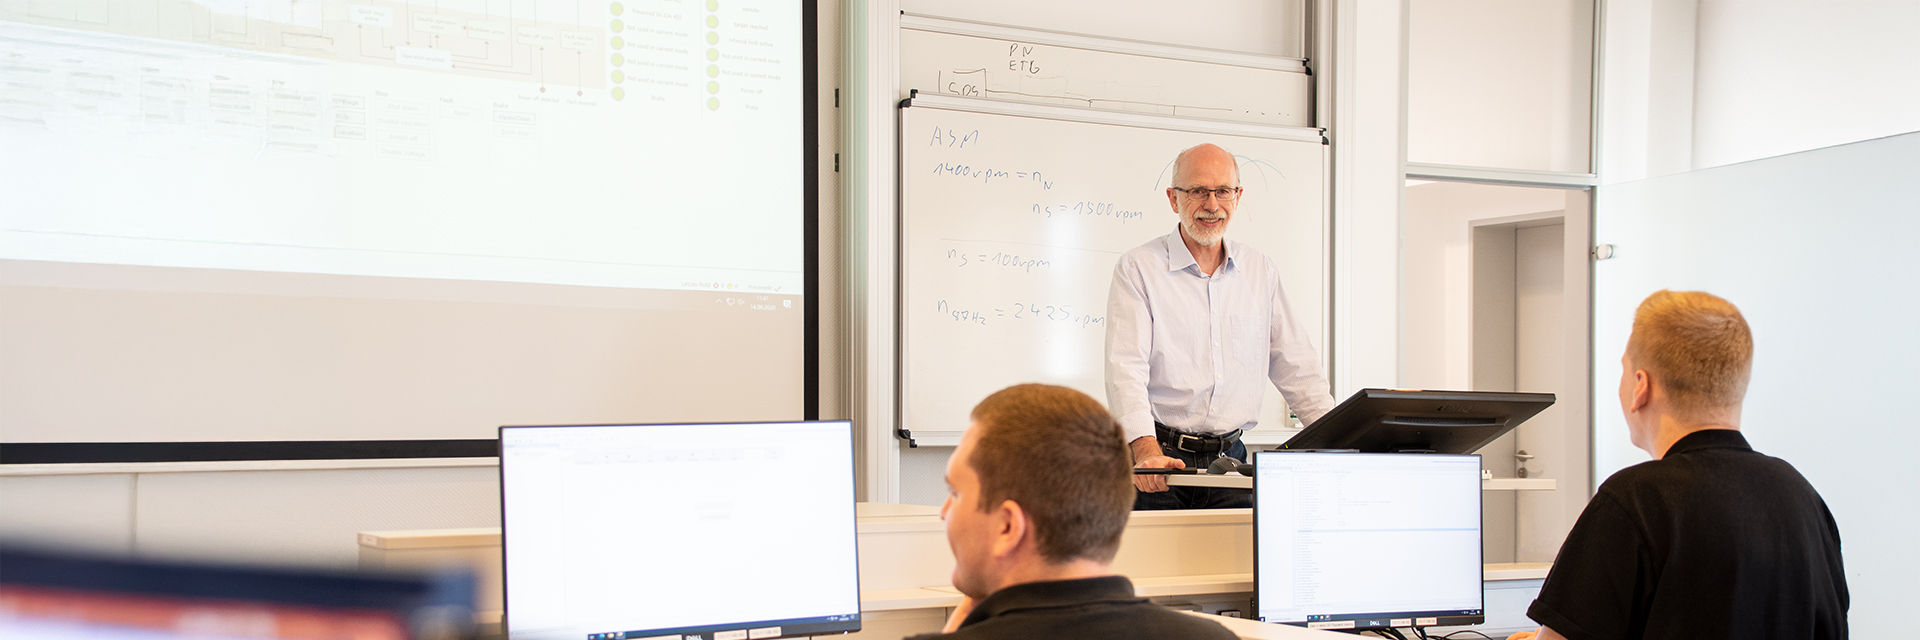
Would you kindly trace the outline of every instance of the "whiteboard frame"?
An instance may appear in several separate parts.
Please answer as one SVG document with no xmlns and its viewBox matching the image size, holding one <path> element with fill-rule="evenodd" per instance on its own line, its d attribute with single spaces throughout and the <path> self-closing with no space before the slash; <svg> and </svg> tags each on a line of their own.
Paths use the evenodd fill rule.
<svg viewBox="0 0 1920 640">
<path fill-rule="evenodd" d="M 966 98 L 918 93 L 900 102 L 895 114 L 895 141 L 902 139 L 907 109 L 918 108 L 1154 129 L 1211 135 L 1229 135 L 1321 144 L 1322 165 L 1322 206 L 1323 250 L 1321 258 L 1323 343 L 1325 373 L 1330 381 L 1333 367 L 1333 256 L 1331 182 L 1332 178 L 1331 147 L 1323 129 L 1315 127 L 1295 127 L 1118 112 L 980 98 Z M 896 436 L 914 446 L 957 446 L 964 431 L 948 430 L 911 431 L 904 421 L 906 400 L 905 343 L 902 300 L 898 287 L 905 283 L 905 261 L 895 260 L 893 276 L 896 288 L 894 299 L 896 324 L 894 334 L 896 354 L 893 381 L 896 416 Z M 904 200 L 903 175 L 896 173 L 893 225 L 895 257 L 905 240 Z M 1249 445 L 1279 445 L 1298 430 L 1278 429 L 1264 433 L 1250 433 L 1242 439 Z"/>
<path fill-rule="evenodd" d="M 900 25 L 903 29 L 1004 40 L 1077 49 L 1288 72 L 1309 73 L 1305 59 L 1245 53 L 1130 40 L 1094 37 L 1064 32 L 1040 30 L 902 12 Z"/>
<path fill-rule="evenodd" d="M 921 94 L 916 91 L 913 96 L 901 102 L 901 109 L 918 107 L 1094 124 L 1125 126 L 1214 135 L 1226 135 L 1328 144 L 1324 130 L 1316 127 L 1293 127 L 1196 118 L 1132 113 L 981 98 L 966 98 L 932 94 Z"/>
</svg>

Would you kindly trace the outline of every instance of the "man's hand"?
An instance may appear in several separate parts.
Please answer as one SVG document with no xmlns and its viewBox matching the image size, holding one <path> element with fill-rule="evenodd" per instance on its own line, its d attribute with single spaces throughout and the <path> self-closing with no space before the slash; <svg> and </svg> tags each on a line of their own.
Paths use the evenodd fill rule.
<svg viewBox="0 0 1920 640">
<path fill-rule="evenodd" d="M 1520 632 L 1510 635 L 1507 640 L 1567 640 L 1565 637 L 1547 627 L 1543 626 L 1534 632 Z"/>
<path fill-rule="evenodd" d="M 1185 463 L 1181 460 L 1164 455 L 1156 438 L 1149 436 L 1136 439 L 1130 444 L 1135 462 L 1135 468 L 1168 468 L 1185 469 Z M 1165 475 L 1135 475 L 1133 481 L 1137 490 L 1150 493 L 1165 492 L 1169 489 Z"/>
<path fill-rule="evenodd" d="M 963 595 L 963 599 L 959 605 L 955 607 L 941 633 L 951 634 L 956 632 L 975 607 L 976 603 L 970 596 Z"/>
</svg>

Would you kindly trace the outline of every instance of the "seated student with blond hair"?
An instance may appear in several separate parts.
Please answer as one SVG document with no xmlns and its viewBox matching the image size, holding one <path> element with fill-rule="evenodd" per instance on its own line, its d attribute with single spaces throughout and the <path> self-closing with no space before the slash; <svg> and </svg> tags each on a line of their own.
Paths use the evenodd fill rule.
<svg viewBox="0 0 1920 640">
<path fill-rule="evenodd" d="M 1751 370 L 1753 339 L 1744 318 L 1733 304 L 1707 293 L 1662 291 L 1647 298 L 1638 308 L 1624 357 L 1619 395 L 1632 443 L 1652 455 L 1653 460 L 1617 472 L 1601 485 L 1570 532 L 1528 616 L 1543 625 L 1537 632 L 1514 634 L 1509 640 L 1720 639 L 1846 639 L 1848 599 L 1837 524 L 1819 494 L 1788 462 L 1754 452 L 1740 432 L 1741 408 Z"/>
<path fill-rule="evenodd" d="M 922 636 L 931 639 L 1137 639 L 1230 640 L 1236 637 L 1219 624 L 1168 609 L 1136 596 L 1129 580 L 1110 569 L 1135 500 L 1131 456 L 1117 421 L 1101 404 L 1086 395 L 1065 387 L 1026 383 L 996 392 L 974 407 L 971 424 L 950 459 L 946 479 L 951 491 L 941 511 L 955 563 L 952 583 L 965 597 L 941 635 Z"/>
</svg>

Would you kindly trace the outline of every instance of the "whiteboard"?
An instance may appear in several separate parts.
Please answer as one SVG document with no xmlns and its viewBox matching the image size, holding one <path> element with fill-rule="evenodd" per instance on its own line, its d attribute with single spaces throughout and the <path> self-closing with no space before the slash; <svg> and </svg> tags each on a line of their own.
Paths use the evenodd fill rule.
<svg viewBox="0 0 1920 640">
<path fill-rule="evenodd" d="M 940 32 L 944 29 L 967 24 L 904 17 L 900 38 L 900 88 L 925 92 L 1139 113 L 1228 120 L 1299 127 L 1311 125 L 1311 78 L 1298 60 L 1217 58 L 1201 63 L 1157 55 L 1100 50 L 1098 41 L 1051 43 L 1044 33 L 1011 29 L 977 29 L 971 33 Z"/>
<path fill-rule="evenodd" d="M 1090 111 L 921 96 L 901 114 L 901 236 L 902 426 L 938 445 L 966 428 L 972 406 L 994 391 L 1019 382 L 1043 382 L 1073 387 L 1104 402 L 1105 306 L 1114 266 L 1122 252 L 1174 231 L 1178 222 L 1164 194 L 1172 175 L 1172 160 L 1180 150 L 1205 142 L 1219 144 L 1239 157 L 1245 194 L 1227 234 L 1269 255 L 1280 269 L 1293 304 L 1317 351 L 1325 355 L 1327 288 L 1326 152 L 1317 131 L 1136 116 L 1125 119 Z M 1254 444 L 1284 441 L 1284 404 L 1270 384 L 1258 431 L 1248 438 Z"/>
</svg>

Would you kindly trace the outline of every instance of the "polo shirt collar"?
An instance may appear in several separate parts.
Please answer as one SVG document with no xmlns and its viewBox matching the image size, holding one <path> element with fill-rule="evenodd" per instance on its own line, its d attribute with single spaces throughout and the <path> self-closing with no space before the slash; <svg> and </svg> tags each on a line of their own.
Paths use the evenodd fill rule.
<svg viewBox="0 0 1920 640">
<path fill-rule="evenodd" d="M 1182 270 L 1197 266 L 1197 262 L 1185 245 L 1181 237 L 1180 231 L 1176 222 L 1176 230 L 1163 238 L 1163 247 L 1166 253 L 1169 272 Z M 1231 240 L 1223 238 L 1221 241 L 1224 247 L 1225 257 L 1222 263 L 1223 269 L 1234 263 L 1233 257 L 1237 253 L 1235 245 Z"/>
<path fill-rule="evenodd" d="M 1668 448 L 1666 457 L 1700 450 L 1724 448 L 1752 451 L 1752 448 L 1740 431 L 1732 429 L 1706 429 L 1685 435 Z"/>
<path fill-rule="evenodd" d="M 994 617 L 1019 610 L 1073 606 L 1096 602 L 1136 602 L 1144 600 L 1135 595 L 1131 581 L 1124 576 L 1114 575 L 1091 578 L 1028 583 L 1009 586 L 991 594 L 977 605 L 961 626 L 965 627 Z"/>
</svg>

